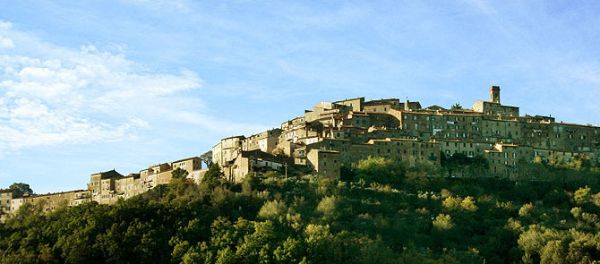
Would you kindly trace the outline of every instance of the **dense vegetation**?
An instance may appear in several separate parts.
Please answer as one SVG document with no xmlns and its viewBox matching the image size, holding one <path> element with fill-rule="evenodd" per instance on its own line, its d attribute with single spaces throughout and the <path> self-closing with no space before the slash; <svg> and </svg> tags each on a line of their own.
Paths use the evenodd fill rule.
<svg viewBox="0 0 600 264">
<path fill-rule="evenodd" d="M 464 178 L 430 177 L 436 174 L 431 167 L 421 165 L 412 168 L 381 158 L 372 158 L 359 162 L 354 168 L 344 170 L 344 177 L 339 181 L 325 179 L 310 175 L 286 177 L 272 172 L 254 176 L 250 175 L 240 185 L 221 181 L 217 168 L 213 166 L 201 185 L 190 184 L 181 174 L 166 186 L 160 186 L 140 196 L 110 206 L 92 203 L 44 214 L 32 206 L 24 206 L 17 215 L 0 227 L 0 258 L 3 263 L 180 263 L 476 263 L 504 263 L 508 262 L 545 263 L 591 263 L 600 259 L 600 185 L 597 173 L 587 170 L 569 170 L 580 176 L 550 178 L 546 181 L 511 181 L 489 178 Z M 568 169 L 555 168 L 544 172 L 558 174 Z"/>
</svg>

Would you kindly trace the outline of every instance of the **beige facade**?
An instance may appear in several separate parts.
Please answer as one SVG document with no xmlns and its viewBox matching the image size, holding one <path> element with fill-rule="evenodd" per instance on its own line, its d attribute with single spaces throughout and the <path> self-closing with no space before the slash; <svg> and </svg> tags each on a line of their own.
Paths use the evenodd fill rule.
<svg viewBox="0 0 600 264">
<path fill-rule="evenodd" d="M 110 171 L 95 173 L 91 175 L 90 179 L 90 183 L 88 183 L 88 189 L 90 192 L 92 200 L 101 203 L 110 203 L 117 199 L 113 196 L 115 196 L 115 180 L 125 177 L 114 170 L 110 170 Z"/>
<path fill-rule="evenodd" d="M 120 199 L 127 199 L 145 192 L 159 185 L 168 184 L 172 179 L 173 171 L 179 169 L 186 171 L 188 173 L 187 177 L 195 182 L 200 182 L 203 175 L 201 160 L 199 157 L 191 157 L 167 163 L 163 163 L 151 166 L 136 173 L 129 174 L 128 176 L 124 176 L 113 170 L 105 172 L 96 173 L 91 175 L 91 179 L 88 185 L 92 200 L 102 204 L 110 204 L 114 203 Z"/>
<path fill-rule="evenodd" d="M 490 89 L 490 101 L 478 101 L 474 103 L 473 108 L 474 111 L 482 113 L 489 116 L 494 116 L 519 117 L 519 108 L 512 106 L 502 105 L 500 99 L 500 86 L 492 86 Z"/>
<path fill-rule="evenodd" d="M 486 115 L 493 116 L 497 115 L 498 116 L 504 116 L 519 117 L 519 107 L 501 105 L 500 103 L 491 102 L 487 101 L 478 101 L 474 103 L 473 108 L 474 111 L 482 113 Z"/>
<path fill-rule="evenodd" d="M 194 183 L 199 184 L 200 184 L 204 176 L 208 170 L 209 169 L 199 169 L 201 170 L 196 170 L 191 172 L 188 176 L 187 178 L 192 180 Z"/>
<path fill-rule="evenodd" d="M 0 190 L 0 222 L 3 222 L 5 217 L 10 213 L 10 204 L 13 198 L 12 191 L 10 190 Z"/>
<path fill-rule="evenodd" d="M 318 174 L 325 177 L 332 178 L 338 178 L 340 174 L 341 166 L 340 153 L 341 152 L 337 151 L 318 149 L 310 149 L 307 155 L 307 159 L 308 163 L 314 170 Z"/>
<path fill-rule="evenodd" d="M 25 204 L 31 204 L 35 206 L 39 206 L 44 212 L 49 212 L 63 206 L 76 206 L 93 201 L 103 204 L 110 204 L 114 203 L 120 199 L 127 199 L 145 192 L 161 184 L 167 184 L 171 181 L 173 170 L 182 169 L 188 173 L 188 178 L 197 183 L 199 183 L 207 170 L 202 170 L 201 159 L 198 157 L 191 157 L 171 162 L 154 165 L 142 170 L 138 173 L 134 173 L 124 176 L 114 170 L 96 173 L 90 175 L 90 181 L 87 185 L 87 190 L 80 190 L 29 196 L 14 198 L 9 190 L 0 191 L 0 203 L 3 214 L 0 214 L 0 221 L 4 221 L 9 214 L 14 214 Z"/>
<path fill-rule="evenodd" d="M 256 134 L 244 139 L 242 149 L 245 151 L 257 150 L 258 149 L 264 152 L 270 152 L 274 151 L 278 144 L 282 129 L 273 129 L 257 134 Z"/>
<path fill-rule="evenodd" d="M 38 195 L 27 196 L 22 198 L 14 204 L 14 212 L 19 209 L 22 205 L 27 204 L 31 204 L 35 206 L 39 206 L 43 212 L 50 212 L 55 210 L 61 207 L 70 207 L 80 205 L 91 201 L 90 191 L 86 190 L 74 190 L 76 191 L 71 191 Z"/>
<path fill-rule="evenodd" d="M 285 161 L 269 153 L 263 152 L 259 150 L 254 150 L 252 151 L 241 151 L 238 157 L 237 157 L 230 163 L 222 167 L 223 173 L 226 179 L 233 182 L 240 182 L 248 173 L 255 172 L 278 171 L 284 170 Z"/>
<path fill-rule="evenodd" d="M 19 209 L 25 202 L 25 198 L 21 197 L 19 198 L 12 199 L 11 203 L 10 212 L 12 213 L 16 213 Z"/>
<path fill-rule="evenodd" d="M 493 148 L 495 143 L 481 142 L 468 141 L 454 140 L 447 140 L 440 142 L 440 148 L 442 152 L 447 156 L 451 156 L 458 153 L 466 155 L 468 157 L 474 157 L 480 155 L 484 155 L 485 151 Z"/>
<path fill-rule="evenodd" d="M 364 97 L 360 97 L 358 98 L 349 99 L 333 102 L 336 104 L 340 105 L 349 106 L 353 112 L 362 112 L 363 110 L 363 106 L 365 102 L 365 98 Z"/>
<path fill-rule="evenodd" d="M 491 176 L 505 177 L 513 179 L 519 174 L 519 163 L 522 161 L 533 161 L 534 155 L 532 148 L 527 146 L 520 146 L 512 144 L 495 144 L 494 148 L 490 150 L 486 150 L 485 156 L 488 160 L 490 169 Z"/>
<path fill-rule="evenodd" d="M 220 164 L 224 164 L 232 161 L 237 157 L 240 151 L 242 151 L 242 145 L 245 138 L 244 136 L 236 136 L 234 137 L 224 138 L 217 144 L 212 148 L 212 158 L 213 162 Z"/>
<path fill-rule="evenodd" d="M 558 156 L 568 159 L 577 155 L 586 155 L 596 162 L 600 161 L 600 128 L 595 126 L 559 123 L 552 117 L 542 116 L 520 116 L 518 107 L 501 104 L 500 87 L 491 86 L 489 101 L 476 101 L 472 109 L 448 109 L 435 105 L 423 109 L 419 102 L 384 99 L 368 101 L 361 97 L 333 102 L 321 102 L 300 116 L 283 123 L 278 131 L 279 137 L 270 137 L 273 147 L 251 148 L 268 154 L 282 154 L 295 164 L 311 166 L 315 162 L 307 159 L 312 150 L 338 151 L 340 166 L 348 166 L 370 156 L 381 156 L 403 161 L 411 165 L 421 162 L 428 162 L 439 166 L 441 155 L 463 154 L 469 157 L 482 157 L 487 159 L 491 166 L 489 171 L 482 176 L 499 176 L 512 177 L 521 162 L 530 162 L 537 156 L 543 159 Z M 250 140 L 242 136 L 222 140 L 213 150 L 213 158 L 226 172 L 234 170 L 236 175 L 245 175 L 252 167 L 242 166 L 240 162 L 246 158 L 239 154 L 245 149 L 239 146 L 257 146 L 256 140 Z"/>
<path fill-rule="evenodd" d="M 0 222 L 4 222 L 9 217 L 14 214 L 25 204 L 31 204 L 35 206 L 39 206 L 40 209 L 45 212 L 49 212 L 61 207 L 66 207 L 75 206 L 92 201 L 89 190 L 80 190 L 46 194 L 40 195 L 26 195 L 22 197 L 14 197 L 11 191 L 7 190 L 0 192 L 0 202 L 2 205 L 2 211 L 0 214 Z"/>
</svg>

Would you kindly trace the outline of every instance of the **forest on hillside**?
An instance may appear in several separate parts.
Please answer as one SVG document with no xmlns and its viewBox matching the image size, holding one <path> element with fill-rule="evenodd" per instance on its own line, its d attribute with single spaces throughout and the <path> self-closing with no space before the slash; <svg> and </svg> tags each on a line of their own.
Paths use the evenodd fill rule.
<svg viewBox="0 0 600 264">
<path fill-rule="evenodd" d="M 110 205 L 91 203 L 44 214 L 31 205 L 24 205 L 16 215 L 0 226 L 0 258 L 2 263 L 346 263 L 600 263 L 600 177 L 596 170 L 583 166 L 560 167 L 540 163 L 537 177 L 546 177 L 544 181 L 527 179 L 512 181 L 495 178 L 461 178 L 443 177 L 444 173 L 436 173 L 427 165 L 411 167 L 383 158 L 369 158 L 344 171 L 341 180 L 333 180 L 309 174 L 297 173 L 287 177 L 275 172 L 248 175 L 241 183 L 234 184 L 221 180 L 217 166 L 213 166 L 200 185 L 176 176 L 170 184 L 157 187 L 142 195 Z"/>
</svg>

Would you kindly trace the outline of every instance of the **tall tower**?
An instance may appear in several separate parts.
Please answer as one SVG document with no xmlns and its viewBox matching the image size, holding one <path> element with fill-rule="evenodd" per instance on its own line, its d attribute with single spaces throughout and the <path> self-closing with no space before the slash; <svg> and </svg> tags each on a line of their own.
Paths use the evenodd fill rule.
<svg viewBox="0 0 600 264">
<path fill-rule="evenodd" d="M 500 87 L 498 86 L 491 86 L 490 91 L 490 96 L 491 102 L 497 103 L 500 104 Z"/>
</svg>

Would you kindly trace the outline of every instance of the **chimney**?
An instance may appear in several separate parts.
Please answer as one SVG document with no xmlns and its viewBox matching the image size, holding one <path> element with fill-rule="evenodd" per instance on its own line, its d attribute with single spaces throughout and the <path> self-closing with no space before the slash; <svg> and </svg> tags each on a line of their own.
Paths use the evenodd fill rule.
<svg viewBox="0 0 600 264">
<path fill-rule="evenodd" d="M 407 98 L 404 105 L 404 110 L 407 111 L 411 110 L 410 109 L 409 104 L 410 102 Z"/>
<path fill-rule="evenodd" d="M 498 86 L 491 86 L 490 91 L 491 102 L 500 104 L 500 87 Z"/>
</svg>

